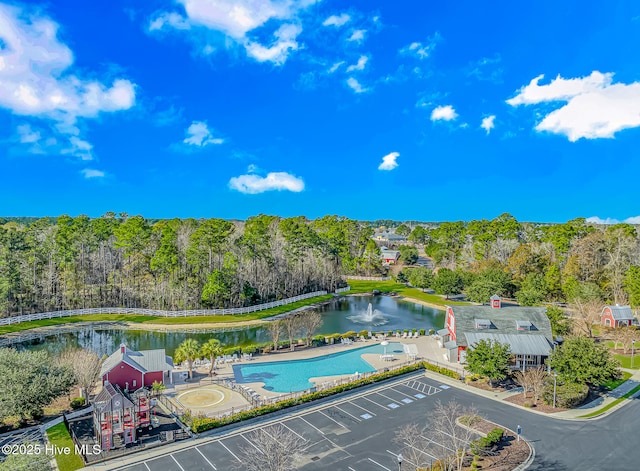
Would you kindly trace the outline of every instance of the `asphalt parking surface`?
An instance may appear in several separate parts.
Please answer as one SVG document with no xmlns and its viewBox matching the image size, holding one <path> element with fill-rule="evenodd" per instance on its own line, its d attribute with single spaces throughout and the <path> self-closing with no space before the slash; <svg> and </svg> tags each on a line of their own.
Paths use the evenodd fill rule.
<svg viewBox="0 0 640 471">
<path fill-rule="evenodd" d="M 422 374 L 403 377 L 388 383 L 364 388 L 321 405 L 310 404 L 308 408 L 251 427 L 209 438 L 200 439 L 198 443 L 190 446 L 185 441 L 179 444 L 180 450 L 172 451 L 178 446 L 170 446 L 162 456 L 146 459 L 142 454 L 136 464 L 114 468 L 129 471 L 200 471 L 242 469 L 243 450 L 256 445 L 251 442 L 251 431 L 280 424 L 305 440 L 306 449 L 298 466 L 299 470 L 393 471 L 397 470 L 397 454 L 403 448 L 394 441 L 395 432 L 405 424 L 414 423 L 426 425 L 436 400 L 447 402 L 454 399 L 462 404 L 476 406 L 483 417 L 513 430 L 521 424 L 523 437 L 531 442 L 535 449 L 535 459 L 528 469 L 538 471 L 546 470 L 563 471 L 602 469 L 617 471 L 636 471 L 640 462 L 640 448 L 637 441 L 640 428 L 640 401 L 634 400 L 628 405 L 599 420 L 583 421 L 558 420 L 537 414 L 455 388 L 450 388 Z"/>
</svg>

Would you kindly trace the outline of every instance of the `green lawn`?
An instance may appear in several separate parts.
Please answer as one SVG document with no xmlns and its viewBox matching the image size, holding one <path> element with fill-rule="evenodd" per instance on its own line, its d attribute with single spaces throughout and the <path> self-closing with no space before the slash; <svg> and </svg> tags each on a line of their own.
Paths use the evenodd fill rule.
<svg viewBox="0 0 640 471">
<path fill-rule="evenodd" d="M 75 454 L 75 447 L 71 437 L 64 423 L 63 422 L 47 430 L 48 439 L 51 444 L 57 446 L 59 450 L 68 447 L 70 450 L 70 454 L 56 454 L 56 460 L 57 464 L 60 471 L 74 471 L 84 467 L 84 463 L 81 457 Z"/>
<path fill-rule="evenodd" d="M 579 418 L 589 418 L 597 416 L 602 414 L 616 405 L 625 400 L 640 390 L 640 385 L 638 385 L 622 397 L 617 399 L 606 406 L 598 410 L 582 416 L 579 416 Z"/>
<path fill-rule="evenodd" d="M 224 323 L 263 319 L 279 314 L 291 311 L 304 306 L 331 299 L 334 295 L 328 294 L 269 309 L 248 314 L 231 315 L 177 317 L 162 317 L 127 314 L 100 314 L 80 316 L 75 316 L 26 322 L 12 325 L 0 326 L 0 334 L 23 331 L 38 327 L 42 327 L 81 322 L 90 322 L 109 321 L 114 322 L 121 321 L 133 323 L 148 324 L 175 325 L 212 323 Z"/>
<path fill-rule="evenodd" d="M 631 373 L 626 372 L 622 372 L 622 376 L 620 379 L 612 380 L 609 381 L 603 384 L 603 386 L 610 390 L 612 390 L 616 388 L 626 381 L 628 379 L 631 377 Z"/>
<path fill-rule="evenodd" d="M 446 300 L 444 296 L 426 293 L 416 288 L 410 288 L 403 284 L 392 280 L 386 281 L 347 280 L 352 290 L 347 292 L 348 294 L 367 293 L 376 289 L 382 292 L 395 292 L 402 296 L 409 297 L 433 304 L 444 307 L 446 305 L 465 305 L 469 303 L 456 301 Z"/>
<path fill-rule="evenodd" d="M 640 369 L 640 359 L 638 354 L 634 355 L 634 361 L 633 368 L 632 368 L 631 363 L 631 358 L 632 357 L 618 354 L 613 354 L 614 358 L 618 360 L 621 366 L 624 368 L 630 369 Z"/>
</svg>

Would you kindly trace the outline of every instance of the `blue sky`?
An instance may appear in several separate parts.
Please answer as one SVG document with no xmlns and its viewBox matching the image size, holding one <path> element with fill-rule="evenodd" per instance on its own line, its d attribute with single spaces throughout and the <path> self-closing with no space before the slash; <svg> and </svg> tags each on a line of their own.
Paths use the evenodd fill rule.
<svg viewBox="0 0 640 471">
<path fill-rule="evenodd" d="M 640 5 L 636 2 L 495 2 L 490 9 L 483 2 L 283 0 L 170 0 L 89 2 L 77 0 L 18 3 L 0 1 L 0 167 L 3 177 L 0 192 L 1 215 L 100 215 L 109 210 L 153 217 L 209 217 L 242 218 L 261 213 L 286 216 L 338 214 L 354 218 L 434 221 L 491 218 L 508 211 L 521 221 L 564 221 L 578 216 L 640 223 L 639 195 L 635 176 L 640 170 L 640 63 L 635 52 L 640 42 Z"/>
</svg>

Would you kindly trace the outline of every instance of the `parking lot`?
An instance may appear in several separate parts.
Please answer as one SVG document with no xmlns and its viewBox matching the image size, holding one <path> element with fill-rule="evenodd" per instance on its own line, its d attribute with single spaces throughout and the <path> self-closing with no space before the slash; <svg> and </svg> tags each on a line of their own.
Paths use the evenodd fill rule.
<svg viewBox="0 0 640 471">
<path fill-rule="evenodd" d="M 397 456 L 403 445 L 392 442 L 393 422 L 406 423 L 412 416 L 424 423 L 425 413 L 441 392 L 448 388 L 420 375 L 410 377 L 357 394 L 259 426 L 205 441 L 195 446 L 165 454 L 128 467 L 126 471 L 202 471 L 241 469 L 243 452 L 248 447 L 259 447 L 251 441 L 251 432 L 259 428 L 269 429 L 278 423 L 303 440 L 306 446 L 298 469 L 345 469 L 353 471 L 376 470 L 391 470 L 397 468 Z M 383 433 L 384 447 L 360 456 L 357 444 L 371 438 Z M 435 458 L 425 453 L 425 462 Z"/>
<path fill-rule="evenodd" d="M 38 443 L 45 443 L 39 426 L 34 426 L 15 432 L 11 432 L 0 435 L 0 449 L 6 445 L 19 445 L 25 442 Z M 0 452 L 0 456 L 5 456 L 5 455 Z"/>
</svg>

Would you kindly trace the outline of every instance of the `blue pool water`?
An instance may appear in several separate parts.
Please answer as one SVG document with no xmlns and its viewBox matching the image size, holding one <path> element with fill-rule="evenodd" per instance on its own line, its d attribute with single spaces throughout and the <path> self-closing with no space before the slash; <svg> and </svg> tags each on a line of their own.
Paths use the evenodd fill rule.
<svg viewBox="0 0 640 471">
<path fill-rule="evenodd" d="M 308 378 L 317 377 L 360 373 L 376 371 L 373 367 L 361 358 L 362 353 L 382 354 L 385 350 L 381 344 L 374 345 L 335 353 L 311 359 L 261 363 L 233 365 L 234 374 L 236 382 L 240 384 L 244 383 L 265 382 L 265 389 L 276 392 L 293 392 L 305 390 L 314 386 Z M 386 353 L 403 354 L 402 344 L 397 342 L 391 342 L 386 347 Z"/>
</svg>

